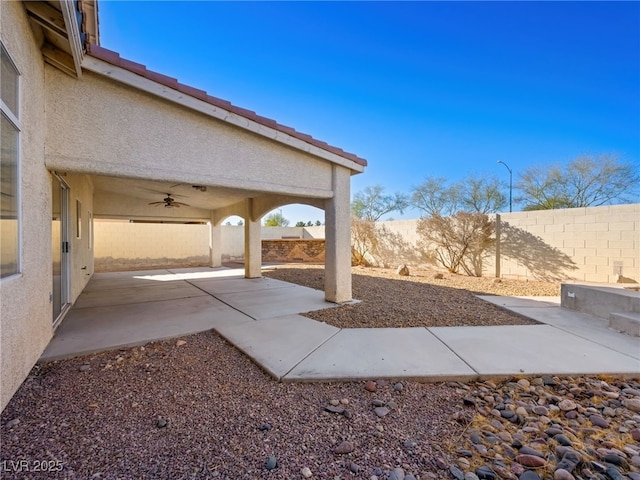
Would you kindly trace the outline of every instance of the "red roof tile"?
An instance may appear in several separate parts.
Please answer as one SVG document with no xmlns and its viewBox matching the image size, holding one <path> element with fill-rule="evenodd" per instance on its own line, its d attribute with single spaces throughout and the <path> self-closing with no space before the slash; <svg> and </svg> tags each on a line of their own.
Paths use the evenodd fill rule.
<svg viewBox="0 0 640 480">
<path fill-rule="evenodd" d="M 118 53 L 90 43 L 86 52 L 91 56 L 171 88 L 220 108 L 226 109 L 238 115 L 292 136 L 324 150 L 335 154 L 363 166 L 367 166 L 367 161 L 354 154 L 346 152 L 339 148 L 331 146 L 306 134 L 299 132 L 292 128 L 279 124 L 274 120 L 259 115 L 252 111 L 238 107 L 225 100 L 209 95 L 204 91 L 181 83 L 176 79 L 147 69 L 144 65 L 121 58 Z"/>
</svg>

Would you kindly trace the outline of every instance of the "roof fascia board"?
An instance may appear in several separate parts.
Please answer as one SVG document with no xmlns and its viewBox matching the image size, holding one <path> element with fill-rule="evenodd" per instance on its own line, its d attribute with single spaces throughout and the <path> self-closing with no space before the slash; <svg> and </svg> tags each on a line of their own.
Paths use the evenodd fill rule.
<svg viewBox="0 0 640 480">
<path fill-rule="evenodd" d="M 91 56 L 85 56 L 81 67 L 90 71 L 143 91 L 204 114 L 230 124 L 310 154 L 359 173 L 364 172 L 364 166 L 310 144 L 285 133 L 258 123 L 254 121 L 176 90 L 117 66 Z"/>
<path fill-rule="evenodd" d="M 79 79 L 82 75 L 82 65 L 84 55 L 79 27 L 77 19 L 75 4 L 74 0 L 61 0 L 60 4 L 62 13 L 66 27 L 69 42 L 74 64 L 76 74 Z"/>
</svg>

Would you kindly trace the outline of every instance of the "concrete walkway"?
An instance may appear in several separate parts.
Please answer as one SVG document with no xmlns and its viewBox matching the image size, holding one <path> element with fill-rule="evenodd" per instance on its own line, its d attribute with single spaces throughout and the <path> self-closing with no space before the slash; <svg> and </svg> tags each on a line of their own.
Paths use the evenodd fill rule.
<svg viewBox="0 0 640 480">
<path fill-rule="evenodd" d="M 613 331 L 599 318 L 560 309 L 558 297 L 480 297 L 485 300 L 539 321 L 541 325 L 417 328 L 395 329 L 341 329 L 306 318 L 299 313 L 336 306 L 325 301 L 323 292 L 268 278 L 245 279 L 241 269 L 196 268 L 96 274 L 61 324 L 40 361 L 47 361 L 81 355 L 214 329 L 279 381 L 349 380 L 375 378 L 407 378 L 428 381 L 519 375 L 562 374 L 640 374 L 640 339 Z"/>
</svg>

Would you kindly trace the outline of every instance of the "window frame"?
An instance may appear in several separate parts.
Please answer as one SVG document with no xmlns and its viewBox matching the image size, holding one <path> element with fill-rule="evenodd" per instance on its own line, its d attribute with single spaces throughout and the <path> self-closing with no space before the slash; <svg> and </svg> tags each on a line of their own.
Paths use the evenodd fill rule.
<svg viewBox="0 0 640 480">
<path fill-rule="evenodd" d="M 14 112 L 4 101 L 0 94 L 0 115 L 4 116 L 8 121 L 17 131 L 16 166 L 16 205 L 17 235 L 16 270 L 5 276 L 0 276 L 0 282 L 22 275 L 23 257 L 23 231 L 22 198 L 22 124 L 21 120 L 22 114 L 22 74 L 15 61 L 4 44 L 0 39 L 0 44 L 1 54 L 6 56 L 14 70 L 17 77 L 17 96 L 16 103 L 18 112 Z"/>
</svg>

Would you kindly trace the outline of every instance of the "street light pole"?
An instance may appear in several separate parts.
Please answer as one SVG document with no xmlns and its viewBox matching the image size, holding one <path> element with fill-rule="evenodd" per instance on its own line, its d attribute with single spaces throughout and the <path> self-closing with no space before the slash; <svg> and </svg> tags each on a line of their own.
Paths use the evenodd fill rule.
<svg viewBox="0 0 640 480">
<path fill-rule="evenodd" d="M 512 211 L 512 169 L 504 162 L 500 160 L 500 161 L 496 162 L 502 164 L 508 169 L 510 175 L 509 192 L 509 200 L 510 214 Z"/>
</svg>

